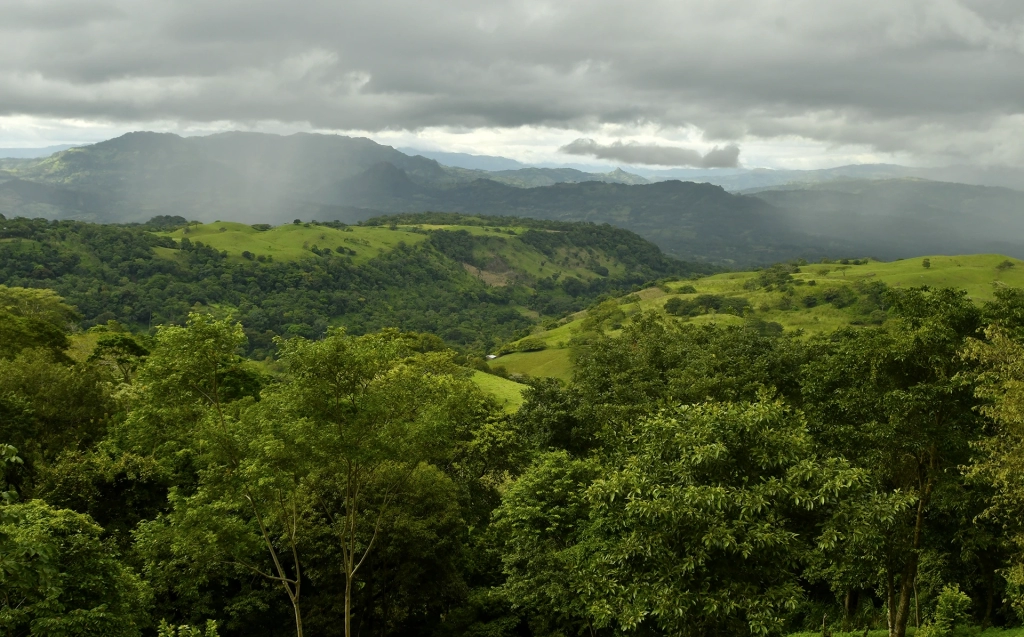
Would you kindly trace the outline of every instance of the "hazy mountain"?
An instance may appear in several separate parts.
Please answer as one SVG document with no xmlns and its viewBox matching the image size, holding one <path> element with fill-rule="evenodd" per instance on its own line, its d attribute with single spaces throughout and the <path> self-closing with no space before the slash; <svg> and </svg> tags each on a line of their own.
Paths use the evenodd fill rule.
<svg viewBox="0 0 1024 637">
<path fill-rule="evenodd" d="M 431 151 L 405 147 L 397 149 L 406 154 L 422 156 L 436 161 L 445 166 L 474 170 L 495 171 L 517 170 L 528 166 L 513 159 L 498 156 L 478 155 L 463 153 Z"/>
<path fill-rule="evenodd" d="M 542 163 L 527 165 L 505 157 L 468 155 L 459 153 L 423 152 L 412 149 L 402 149 L 407 152 L 418 153 L 433 159 L 446 166 L 487 170 L 492 173 L 533 168 L 540 168 L 555 171 L 569 170 L 590 175 L 592 180 L 609 181 L 613 180 L 592 178 L 598 175 L 621 171 L 645 179 L 634 183 L 645 183 L 669 180 L 691 181 L 719 185 L 733 192 L 795 184 L 810 184 L 840 180 L 914 178 L 1024 190 L 1024 170 L 1018 168 L 1000 167 L 955 166 L 936 168 L 909 167 L 891 164 L 857 164 L 824 169 L 806 170 L 727 168 L 677 168 L 661 169 L 644 166 L 617 166 L 605 164 Z M 550 184 L 528 182 L 527 187 Z"/>
<path fill-rule="evenodd" d="M 442 188 L 465 180 L 430 159 L 409 156 L 366 139 L 337 136 L 297 134 L 286 137 L 251 133 L 228 133 L 203 137 L 182 138 L 177 135 L 137 132 L 86 147 L 70 149 L 34 162 L 21 161 L 2 165 L 6 172 L 0 173 L 0 214 L 30 216 L 37 215 L 98 221 L 142 221 L 159 214 L 175 214 L 202 220 L 227 219 L 251 219 L 255 221 L 278 221 L 317 212 L 321 206 L 344 206 L 343 202 L 310 203 L 309 194 L 385 161 L 399 168 L 408 178 Z M 21 182 L 30 182 L 38 186 L 30 189 Z M 78 200 L 68 193 L 81 193 Z"/>
<path fill-rule="evenodd" d="M 0 148 L 0 159 L 31 159 L 47 157 L 55 153 L 79 146 L 80 145 L 58 145 L 38 148 Z"/>
<path fill-rule="evenodd" d="M 772 261 L 807 253 L 821 255 L 832 242 L 823 242 L 819 245 L 789 227 L 783 213 L 758 198 L 730 194 L 718 186 L 675 181 L 646 185 L 631 185 L 597 182 L 565 183 L 533 188 L 519 188 L 484 179 L 445 189 L 430 188 L 416 183 L 396 167 L 384 164 L 374 167 L 357 177 L 346 179 L 317 194 L 320 202 L 344 201 L 353 206 L 398 212 L 443 211 L 477 214 L 521 216 L 542 219 L 606 223 L 631 230 L 655 243 L 670 254 L 723 262 L 747 263 Z"/>
<path fill-rule="evenodd" d="M 740 264 L 762 263 L 795 257 L 846 256 L 904 257 L 924 253 L 1000 252 L 1024 257 L 1024 191 L 907 179 L 877 179 L 911 170 L 889 165 L 854 166 L 818 171 L 747 171 L 727 169 L 713 174 L 734 185 L 800 176 L 802 183 L 735 194 L 718 185 L 671 180 L 645 184 L 645 178 L 622 170 L 594 174 L 567 168 L 526 168 L 493 172 L 444 166 L 429 157 L 410 156 L 367 139 L 307 134 L 280 136 L 237 132 L 185 139 L 171 134 L 133 133 L 106 142 L 62 151 L 44 159 L 9 159 L 0 161 L 0 215 L 116 222 L 143 221 L 157 215 L 180 215 L 192 219 L 279 223 L 297 218 L 356 222 L 380 213 L 440 211 L 607 223 L 635 231 L 677 257 Z"/>
<path fill-rule="evenodd" d="M 894 180 L 853 180 L 794 186 L 761 191 L 752 194 L 781 211 L 789 226 L 820 239 L 839 237 L 857 247 L 860 254 L 888 258 L 899 258 L 922 254 L 1001 253 L 1024 258 L 1024 192 L 1009 189 L 910 179 Z"/>
</svg>

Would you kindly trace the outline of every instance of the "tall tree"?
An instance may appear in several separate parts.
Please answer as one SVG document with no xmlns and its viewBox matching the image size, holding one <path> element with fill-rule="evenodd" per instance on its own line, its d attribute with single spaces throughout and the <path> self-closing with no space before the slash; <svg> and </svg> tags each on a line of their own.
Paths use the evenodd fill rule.
<svg viewBox="0 0 1024 637">
<path fill-rule="evenodd" d="M 335 535 L 344 577 L 344 620 L 346 637 L 352 634 L 353 594 L 361 571 L 386 530 L 387 518 L 412 484 L 423 481 L 420 475 L 432 465 L 445 466 L 454 459 L 457 448 L 472 437 L 473 424 L 487 413 L 486 402 L 465 373 L 455 366 L 449 352 L 417 354 L 410 350 L 408 339 L 393 329 L 357 338 L 336 329 L 321 341 L 292 340 L 280 344 L 292 378 L 279 394 L 304 430 L 314 469 L 308 477 L 309 491 L 326 523 Z"/>
<path fill-rule="evenodd" d="M 984 433 L 985 419 L 975 409 L 978 403 L 968 374 L 969 365 L 959 354 L 967 338 L 978 334 L 982 314 L 962 291 L 920 289 L 889 291 L 891 319 L 884 328 L 844 330 L 818 340 L 803 375 L 803 404 L 821 453 L 840 456 L 867 472 L 872 486 L 857 521 L 874 529 L 871 535 L 879 540 L 871 554 L 879 561 L 882 581 L 860 581 L 859 586 L 870 589 L 879 584 L 886 592 L 889 630 L 892 637 L 903 637 L 911 614 L 920 557 L 928 535 L 934 531 L 930 523 L 937 498 L 955 497 L 958 489 L 946 487 L 963 481 L 958 467 L 970 460 L 971 445 Z M 846 533 L 864 542 L 855 523 Z"/>
</svg>

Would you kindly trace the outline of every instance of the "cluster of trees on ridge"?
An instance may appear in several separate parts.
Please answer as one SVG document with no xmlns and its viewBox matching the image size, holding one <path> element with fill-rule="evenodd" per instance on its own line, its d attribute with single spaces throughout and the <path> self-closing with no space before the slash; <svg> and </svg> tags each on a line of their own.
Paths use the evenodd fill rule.
<svg viewBox="0 0 1024 637">
<path fill-rule="evenodd" d="M 696 326 L 651 313 L 638 314 L 616 339 L 596 333 L 576 343 L 573 381 L 534 380 L 520 411 L 506 415 L 475 386 L 440 339 L 388 329 L 355 337 L 337 328 L 318 339 L 280 338 L 275 372 L 246 359 L 245 328 L 231 320 L 193 312 L 184 325 L 160 327 L 153 336 L 128 332 L 115 323 L 93 327 L 91 353 L 69 350 L 74 311 L 49 290 L 0 287 L 0 457 L 4 466 L 0 520 L 0 627 L 14 635 L 487 635 L 491 636 L 777 634 L 798 630 L 886 628 L 896 637 L 915 627 L 931 636 L 949 635 L 959 625 L 1016 625 L 1024 612 L 1023 534 L 1024 290 L 1004 289 L 982 308 L 954 289 L 887 290 L 888 321 L 807 339 L 742 327 Z"/>
</svg>

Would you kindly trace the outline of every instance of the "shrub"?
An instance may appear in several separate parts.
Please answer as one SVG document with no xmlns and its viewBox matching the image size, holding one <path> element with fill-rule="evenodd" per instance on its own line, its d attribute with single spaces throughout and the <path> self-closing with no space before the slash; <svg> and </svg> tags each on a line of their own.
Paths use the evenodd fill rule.
<svg viewBox="0 0 1024 637">
<path fill-rule="evenodd" d="M 547 344 L 541 339 L 533 337 L 528 337 L 505 345 L 497 351 L 501 355 L 518 352 L 526 352 L 541 351 L 547 348 Z"/>
<path fill-rule="evenodd" d="M 970 598 L 960 590 L 958 584 L 952 584 L 944 587 L 938 596 L 932 619 L 917 633 L 921 637 L 949 637 L 958 625 L 962 625 L 968 618 L 968 611 L 971 604 Z"/>
</svg>

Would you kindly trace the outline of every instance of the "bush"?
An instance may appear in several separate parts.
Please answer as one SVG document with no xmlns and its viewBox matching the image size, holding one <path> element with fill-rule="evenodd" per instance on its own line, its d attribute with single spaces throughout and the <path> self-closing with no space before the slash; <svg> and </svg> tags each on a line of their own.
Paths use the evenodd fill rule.
<svg viewBox="0 0 1024 637">
<path fill-rule="evenodd" d="M 948 637 L 958 625 L 962 625 L 969 617 L 968 613 L 971 603 L 969 596 L 962 592 L 957 584 L 952 584 L 944 587 L 938 596 L 932 618 L 918 633 L 919 637 Z"/>
<path fill-rule="evenodd" d="M 528 337 L 515 342 L 504 345 L 498 352 L 501 355 L 518 352 L 526 352 L 541 351 L 547 348 L 546 343 L 541 339 L 533 337 Z"/>
<path fill-rule="evenodd" d="M 667 314 L 678 316 L 694 316 L 707 313 L 713 310 L 717 312 L 735 314 L 741 316 L 749 306 L 749 302 L 746 298 L 732 297 L 725 297 L 717 295 L 702 294 L 691 300 L 686 300 L 676 297 L 669 299 L 664 306 Z"/>
</svg>

